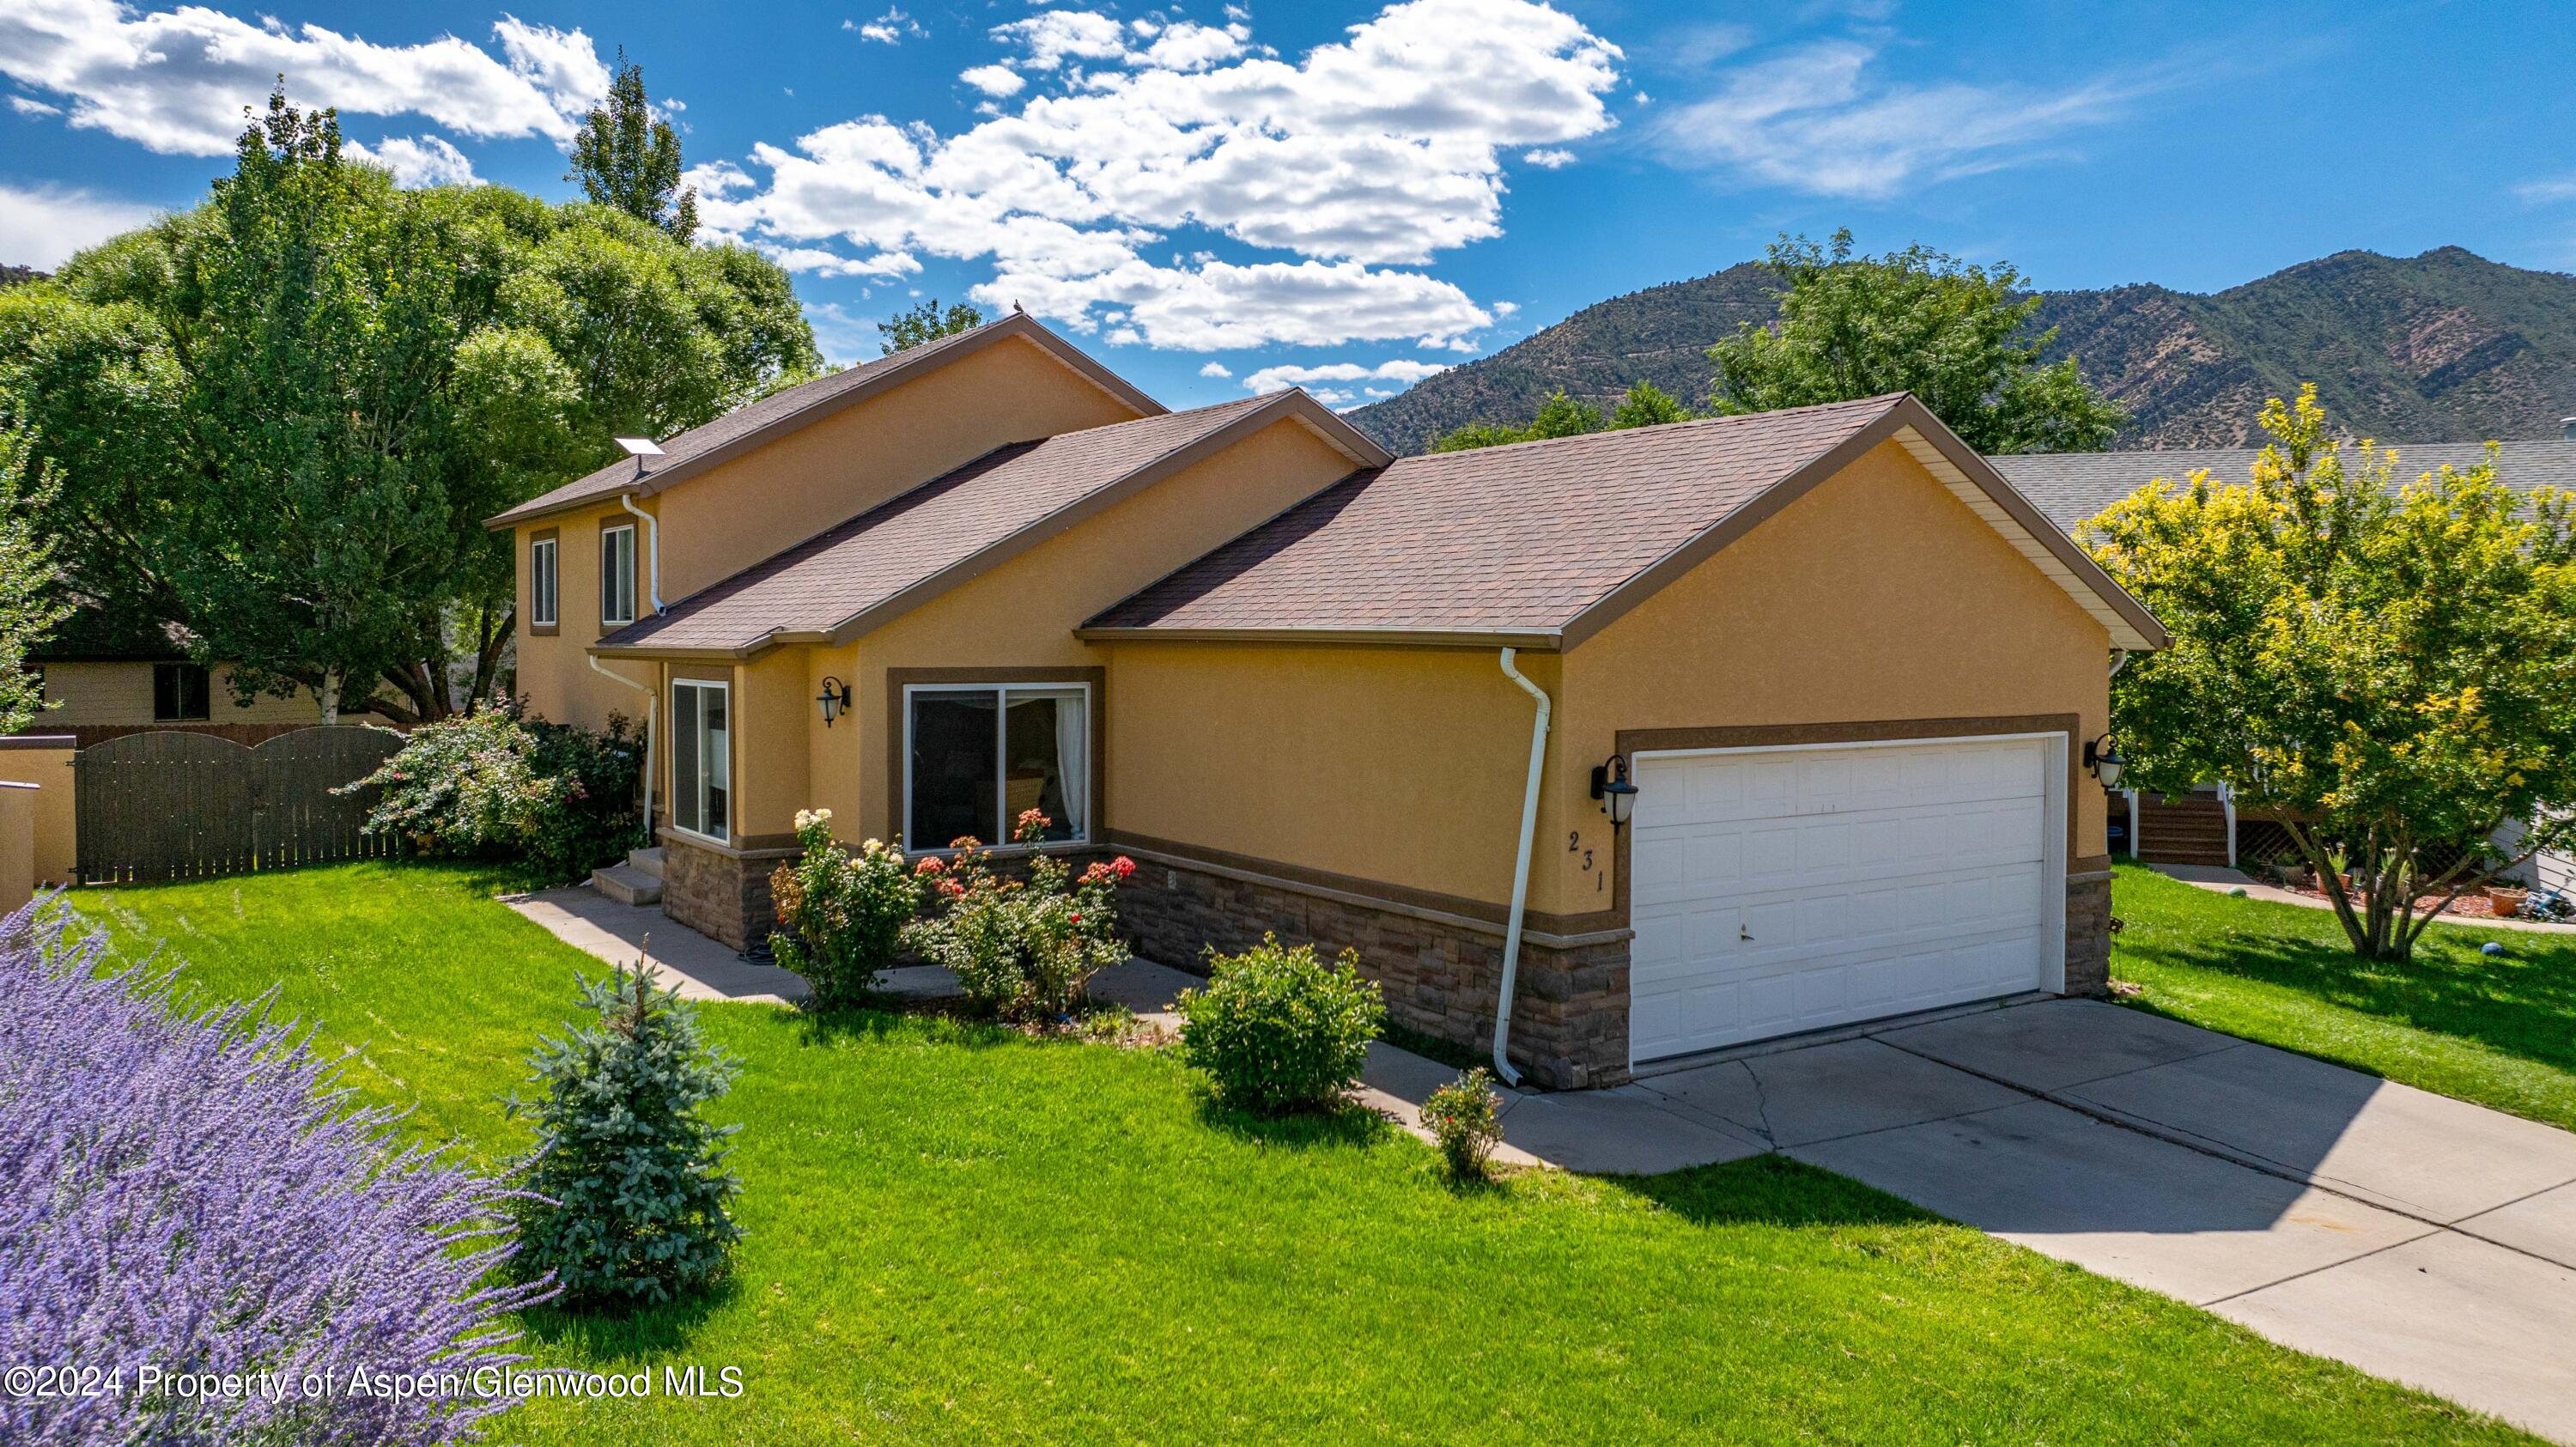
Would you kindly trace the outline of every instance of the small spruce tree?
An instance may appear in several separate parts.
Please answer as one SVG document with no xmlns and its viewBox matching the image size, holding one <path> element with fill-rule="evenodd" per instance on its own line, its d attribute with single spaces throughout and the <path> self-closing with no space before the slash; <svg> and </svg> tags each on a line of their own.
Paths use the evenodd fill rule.
<svg viewBox="0 0 2576 1447">
<path fill-rule="evenodd" d="M 719 1280 L 739 1231 L 728 1210 L 740 1184 L 726 1166 L 726 1139 L 739 1127 L 708 1124 L 700 1108 L 727 1091 L 736 1063 L 704 1043 L 692 1008 L 639 961 L 636 971 L 580 981 L 583 1003 L 597 1013 L 597 1021 L 542 1040 L 532 1056 L 532 1083 L 545 1087 L 541 1099 L 509 1101 L 510 1114 L 533 1116 L 540 1142 L 526 1172 L 519 1263 L 533 1273 L 554 1272 L 570 1306 L 627 1307 L 669 1301 Z"/>
</svg>

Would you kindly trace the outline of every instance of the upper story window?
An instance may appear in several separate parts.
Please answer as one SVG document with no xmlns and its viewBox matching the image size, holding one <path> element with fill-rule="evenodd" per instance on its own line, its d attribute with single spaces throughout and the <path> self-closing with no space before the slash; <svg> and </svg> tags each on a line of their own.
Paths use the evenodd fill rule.
<svg viewBox="0 0 2576 1447">
<path fill-rule="evenodd" d="M 552 628 L 558 624 L 559 570 L 559 540 L 552 535 L 531 541 L 529 553 L 529 621 L 533 627 Z"/>
<path fill-rule="evenodd" d="M 1082 684 L 1034 683 L 968 687 L 917 685 L 906 688 L 907 759 L 904 844 L 914 851 L 947 849 L 958 837 L 971 836 L 987 844 L 1010 844 L 1019 815 L 1033 808 L 1049 819 L 1043 842 L 1076 842 L 1089 840 L 1090 763 L 1089 734 L 1090 689 Z"/>
<path fill-rule="evenodd" d="M 631 523 L 602 528 L 600 536 L 601 621 L 603 625 L 622 625 L 634 622 L 636 617 L 636 527 Z"/>
<path fill-rule="evenodd" d="M 206 721 L 210 716 L 210 678 L 208 669 L 200 664 L 180 662 L 153 664 L 154 718 L 156 722 Z"/>
</svg>

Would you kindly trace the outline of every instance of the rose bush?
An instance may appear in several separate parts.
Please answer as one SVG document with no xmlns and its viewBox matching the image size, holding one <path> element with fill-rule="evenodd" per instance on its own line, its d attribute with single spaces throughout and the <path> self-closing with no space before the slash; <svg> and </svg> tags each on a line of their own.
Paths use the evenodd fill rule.
<svg viewBox="0 0 2576 1447">
<path fill-rule="evenodd" d="M 771 877 L 772 898 L 781 930 L 770 937 L 777 963 L 809 981 L 817 1007 L 832 1008 L 856 1003 L 877 985 L 881 973 L 892 965 L 901 946 L 903 927 L 918 915 L 921 891 L 901 851 L 869 838 L 855 854 L 843 849 L 833 838 L 830 810 L 799 811 L 795 833 L 805 852 L 798 861 L 780 866 Z"/>
<path fill-rule="evenodd" d="M 929 883 L 939 913 L 908 928 L 904 941 L 926 960 L 952 970 L 970 1001 L 1011 1019 L 1029 1021 L 1062 1018 L 1082 1002 L 1090 977 L 1128 955 L 1116 932 L 1116 892 L 1136 867 L 1126 856 L 1093 863 L 1077 875 L 1063 858 L 1033 851 L 1025 879 L 1008 877 L 996 868 L 993 855 L 976 838 L 961 837 L 952 858 L 925 857 L 916 867 L 916 877 Z M 1035 846 L 1051 821 L 1033 808 L 1015 820 L 1014 842 Z"/>
</svg>

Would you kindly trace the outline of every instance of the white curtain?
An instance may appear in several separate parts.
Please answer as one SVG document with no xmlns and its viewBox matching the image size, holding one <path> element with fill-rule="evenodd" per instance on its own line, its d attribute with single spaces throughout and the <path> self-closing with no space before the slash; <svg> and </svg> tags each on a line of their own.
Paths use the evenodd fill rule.
<svg viewBox="0 0 2576 1447">
<path fill-rule="evenodd" d="M 1064 802 L 1065 822 L 1073 837 L 1080 838 L 1087 833 L 1087 742 L 1085 736 L 1085 695 L 1076 692 L 1055 697 L 1055 730 L 1059 772 Z"/>
</svg>

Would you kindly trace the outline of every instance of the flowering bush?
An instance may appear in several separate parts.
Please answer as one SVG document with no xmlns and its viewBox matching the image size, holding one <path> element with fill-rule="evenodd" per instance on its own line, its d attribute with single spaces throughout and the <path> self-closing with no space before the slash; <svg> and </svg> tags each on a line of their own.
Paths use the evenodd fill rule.
<svg viewBox="0 0 2576 1447">
<path fill-rule="evenodd" d="M 441 1152 L 395 1141 L 391 1110 L 355 1108 L 302 1036 L 251 1001 L 188 1015 L 173 1011 L 165 981 L 135 972 L 100 974 L 101 936 L 63 943 L 63 914 L 40 919 L 33 907 L 0 919 L 0 1362 L 118 1372 L 119 1391 L 86 1396 L 0 1395 L 0 1440 L 14 1444 L 282 1442 L 421 1444 L 471 1439 L 476 1421 L 513 1404 L 514 1397 L 348 1395 L 350 1373 L 469 1373 L 519 1363 L 501 1319 L 551 1293 L 547 1284 L 485 1285 L 510 1248 L 499 1238 L 509 1193 Z M 273 1374 L 277 1392 L 229 1397 L 149 1389 L 142 1368 Z"/>
<path fill-rule="evenodd" d="M 955 972 L 968 999 L 1015 1020 L 1061 1018 L 1082 1000 L 1090 977 L 1127 956 L 1116 932 L 1116 890 L 1136 869 L 1128 857 L 1095 862 L 1077 876 L 1063 859 L 1044 853 L 1033 853 L 1025 881 L 1001 875 L 978 839 L 966 837 L 953 841 L 958 853 L 948 861 L 929 856 L 916 866 L 916 877 L 928 881 L 941 912 L 907 929 L 904 939 L 922 957 Z M 1015 841 L 1035 845 L 1051 821 L 1032 808 L 1015 820 Z"/>
<path fill-rule="evenodd" d="M 1263 943 L 1237 957 L 1219 957 L 1210 949 L 1211 981 L 1204 989 L 1185 990 L 1175 1005 L 1182 1017 L 1181 1046 L 1187 1063 L 1208 1073 L 1226 1103 L 1266 1115 L 1329 1105 L 1357 1079 L 1385 1017 L 1380 988 L 1358 974 L 1356 953 L 1347 951 L 1330 967 L 1317 959 L 1313 946 L 1282 947 L 1274 935 L 1265 935 Z"/>
<path fill-rule="evenodd" d="M 871 838 L 853 856 L 832 838 L 830 810 L 799 811 L 794 822 L 803 857 L 774 871 L 770 882 L 777 920 L 784 928 L 770 937 L 777 963 L 809 980 L 817 1006 L 831 1007 L 851 1004 L 873 988 L 900 948 L 902 928 L 919 912 L 920 890 L 901 852 Z"/>
<path fill-rule="evenodd" d="M 613 714 L 607 734 L 522 716 L 516 708 L 496 708 L 421 727 L 374 774 L 334 791 L 348 793 L 372 786 L 382 791 L 363 830 L 406 837 L 421 854 L 451 857 L 519 857 L 554 879 L 570 878 L 615 859 L 644 842 L 639 806 L 642 764 L 642 737 L 629 720 Z"/>
<path fill-rule="evenodd" d="M 1501 1138 L 1496 1097 L 1491 1087 L 1492 1075 L 1481 1066 L 1462 1073 L 1456 1080 L 1431 1092 L 1419 1109 L 1420 1122 L 1432 1135 L 1452 1176 L 1461 1180 L 1483 1177 L 1491 1151 Z"/>
<path fill-rule="evenodd" d="M 727 1091 L 736 1066 L 702 1042 L 693 1008 L 671 987 L 658 987 L 641 961 L 635 972 L 579 981 L 583 1003 L 598 1013 L 596 1022 L 539 1042 L 530 1079 L 546 1088 L 540 1100 L 510 1100 L 510 1114 L 534 1116 L 540 1143 L 525 1180 L 529 1198 L 520 1205 L 523 1268 L 552 1272 L 573 1305 L 622 1306 L 662 1302 L 709 1285 L 721 1276 L 739 1232 L 728 1211 L 740 1184 L 725 1167 L 726 1139 L 739 1127 L 710 1125 L 699 1108 Z"/>
</svg>

